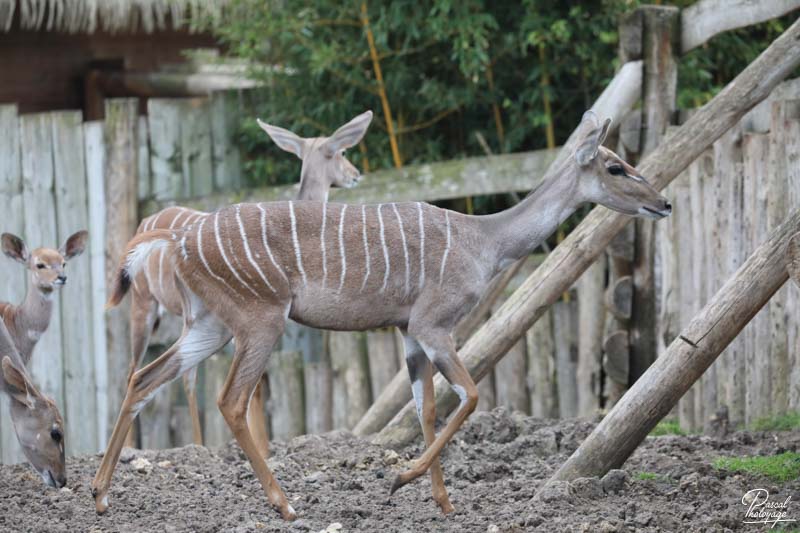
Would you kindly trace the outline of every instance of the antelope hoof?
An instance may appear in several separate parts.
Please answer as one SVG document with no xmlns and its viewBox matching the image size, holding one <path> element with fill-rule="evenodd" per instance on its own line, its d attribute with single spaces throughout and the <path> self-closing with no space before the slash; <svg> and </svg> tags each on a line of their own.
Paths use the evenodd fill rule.
<svg viewBox="0 0 800 533">
<path fill-rule="evenodd" d="M 283 519 L 287 521 L 294 521 L 297 517 L 296 513 L 291 505 L 287 505 L 285 509 L 281 509 L 281 514 Z"/>
<path fill-rule="evenodd" d="M 413 471 L 408 471 L 400 474 L 395 477 L 394 481 L 390 490 L 390 496 L 392 495 L 399 489 L 417 477 L 413 473 Z"/>
<path fill-rule="evenodd" d="M 455 509 L 451 503 L 447 499 L 443 502 L 439 501 L 436 502 L 439 507 L 440 508 L 443 515 L 447 515 L 455 511 Z"/>
<path fill-rule="evenodd" d="M 100 493 L 97 489 L 93 489 L 92 492 L 95 500 L 96 512 L 99 516 L 106 512 L 110 505 L 109 506 L 108 496 L 106 492 Z"/>
</svg>

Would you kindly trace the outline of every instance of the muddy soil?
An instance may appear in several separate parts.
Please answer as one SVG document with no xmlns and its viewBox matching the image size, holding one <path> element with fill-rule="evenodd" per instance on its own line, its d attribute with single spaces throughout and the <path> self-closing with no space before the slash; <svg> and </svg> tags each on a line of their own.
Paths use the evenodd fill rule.
<svg viewBox="0 0 800 533">
<path fill-rule="evenodd" d="M 447 485 L 456 512 L 443 518 L 431 498 L 428 476 L 401 489 L 390 499 L 387 494 L 394 476 L 422 451 L 419 444 L 392 453 L 344 432 L 300 437 L 285 443 L 275 443 L 270 464 L 300 518 L 287 524 L 269 507 L 250 466 L 235 443 L 216 450 L 193 446 L 161 451 L 125 450 L 110 492 L 111 509 L 103 516 L 96 516 L 89 486 L 100 459 L 96 455 L 70 459 L 68 487 L 59 491 L 45 488 L 38 477 L 25 465 L 0 466 L 0 530 L 48 532 L 307 531 L 421 532 L 570 531 L 602 532 L 623 531 L 763 531 L 766 527 L 742 524 L 746 508 L 741 502 L 744 492 L 758 488 L 769 490 L 770 500 L 784 502 L 789 495 L 788 517 L 800 520 L 800 482 L 777 483 L 758 476 L 717 471 L 709 465 L 718 456 L 762 455 L 799 450 L 800 432 L 735 432 L 722 439 L 694 436 L 649 437 L 620 471 L 613 471 L 603 479 L 587 478 L 550 488 L 534 501 L 534 493 L 592 429 L 591 422 L 541 420 L 497 410 L 474 414 L 442 457 Z"/>
</svg>

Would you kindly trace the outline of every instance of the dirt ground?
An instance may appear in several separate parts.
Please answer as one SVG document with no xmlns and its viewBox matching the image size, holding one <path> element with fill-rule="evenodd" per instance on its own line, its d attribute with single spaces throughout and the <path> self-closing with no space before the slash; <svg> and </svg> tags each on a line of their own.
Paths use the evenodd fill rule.
<svg viewBox="0 0 800 533">
<path fill-rule="evenodd" d="M 497 410 L 474 414 L 446 451 L 443 460 L 447 485 L 456 513 L 443 518 L 431 500 L 428 476 L 401 489 L 390 499 L 387 494 L 394 475 L 422 450 L 418 444 L 403 449 L 396 454 L 342 432 L 296 438 L 286 443 L 275 443 L 271 466 L 300 518 L 287 524 L 270 508 L 246 459 L 235 443 L 214 451 L 195 446 L 159 451 L 125 450 L 110 492 L 111 509 L 103 516 L 96 516 L 89 486 L 100 457 L 87 455 L 69 460 L 69 483 L 64 490 L 47 489 L 27 465 L 0 466 L 0 530 L 61 532 L 292 531 L 436 532 L 569 531 L 603 532 L 620 531 L 763 531 L 766 527 L 742 524 L 746 507 L 741 502 L 744 493 L 757 487 L 769 490 L 771 500 L 783 502 L 789 495 L 788 517 L 800 519 L 800 480 L 780 484 L 752 475 L 731 474 L 713 469 L 709 463 L 718 456 L 769 454 L 799 450 L 800 432 L 734 432 L 721 441 L 701 436 L 649 437 L 620 471 L 613 471 L 603 479 L 587 478 L 552 488 L 535 501 L 533 493 L 592 429 L 592 422 L 541 420 Z"/>
</svg>

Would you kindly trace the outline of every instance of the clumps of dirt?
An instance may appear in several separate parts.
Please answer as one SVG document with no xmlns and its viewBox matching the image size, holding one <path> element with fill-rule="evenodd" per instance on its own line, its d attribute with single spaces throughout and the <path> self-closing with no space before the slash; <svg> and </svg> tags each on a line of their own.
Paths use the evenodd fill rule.
<svg viewBox="0 0 800 533">
<path fill-rule="evenodd" d="M 586 478 L 543 486 L 546 480 L 591 431 L 594 423 L 575 420 L 560 421 L 536 419 L 500 410 L 474 414 L 445 451 L 443 459 L 447 487 L 456 512 L 444 518 L 430 497 L 430 483 L 427 476 L 388 496 L 391 481 L 423 450 L 419 443 L 396 451 L 383 449 L 343 431 L 299 437 L 284 443 L 275 443 L 269 463 L 300 518 L 288 525 L 270 508 L 246 458 L 234 442 L 216 451 L 194 446 L 168 450 L 124 450 L 110 493 L 111 508 L 104 516 L 96 516 L 89 486 L 101 459 L 94 455 L 69 459 L 69 484 L 62 490 L 47 489 L 27 465 L 0 465 L 0 531 L 176 532 L 181 531 L 359 531 L 460 532 L 583 531 L 590 532 L 743 530 L 746 506 L 741 503 L 745 492 L 759 487 L 769 491 L 771 501 L 785 501 L 789 495 L 788 517 L 800 519 L 800 482 L 777 483 L 756 475 L 731 473 L 714 469 L 710 464 L 719 456 L 765 455 L 799 450 L 800 432 L 735 432 L 722 439 L 692 435 L 649 437 L 622 468 L 600 478 Z"/>
</svg>

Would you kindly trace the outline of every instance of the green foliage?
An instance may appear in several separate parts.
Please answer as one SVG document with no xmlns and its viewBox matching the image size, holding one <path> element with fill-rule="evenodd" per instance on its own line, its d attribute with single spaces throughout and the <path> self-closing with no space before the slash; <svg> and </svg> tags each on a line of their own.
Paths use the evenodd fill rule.
<svg viewBox="0 0 800 533">
<path fill-rule="evenodd" d="M 642 481 L 663 482 L 667 483 L 671 483 L 672 479 L 667 476 L 657 473 L 640 471 L 635 474 L 635 479 Z"/>
<path fill-rule="evenodd" d="M 778 415 L 761 418 L 753 422 L 752 429 L 758 431 L 788 431 L 798 429 L 800 428 L 800 412 L 790 412 L 783 415 Z"/>
<path fill-rule="evenodd" d="M 785 452 L 781 454 L 770 456 L 736 457 L 721 457 L 714 460 L 713 467 L 717 469 L 754 474 L 764 476 L 774 481 L 783 482 L 791 481 L 800 477 L 800 454 L 793 452 Z"/>
<path fill-rule="evenodd" d="M 656 427 L 648 434 L 651 436 L 678 435 L 686 435 L 686 432 L 680 428 L 680 423 L 676 420 L 663 420 L 656 425 Z"/>
</svg>

